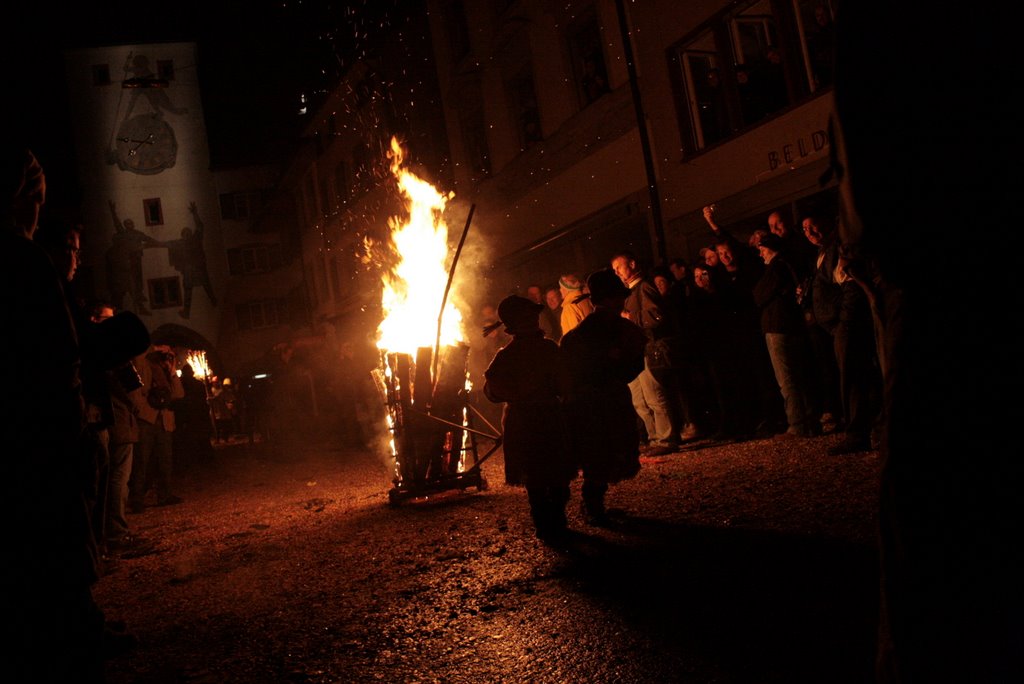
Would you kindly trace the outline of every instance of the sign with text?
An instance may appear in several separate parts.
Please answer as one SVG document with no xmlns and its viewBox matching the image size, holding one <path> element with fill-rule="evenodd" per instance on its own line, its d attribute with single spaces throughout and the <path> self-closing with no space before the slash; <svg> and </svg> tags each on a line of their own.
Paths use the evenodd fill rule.
<svg viewBox="0 0 1024 684">
<path fill-rule="evenodd" d="M 806 161 L 809 157 L 816 156 L 829 146 L 830 142 L 826 130 L 818 129 L 805 136 L 801 136 L 783 144 L 777 149 L 769 150 L 768 155 L 768 170 L 773 171 L 783 165 L 788 166 Z"/>
</svg>

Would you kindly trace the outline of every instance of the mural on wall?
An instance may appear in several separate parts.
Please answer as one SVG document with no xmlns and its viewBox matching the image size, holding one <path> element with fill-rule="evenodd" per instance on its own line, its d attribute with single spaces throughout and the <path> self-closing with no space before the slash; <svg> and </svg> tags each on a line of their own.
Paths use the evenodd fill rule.
<svg viewBox="0 0 1024 684">
<path fill-rule="evenodd" d="M 187 113 L 187 108 L 175 106 L 166 91 L 169 85 L 168 80 L 160 77 L 151 70 L 149 59 L 146 55 L 129 52 L 124 68 L 125 77 L 122 83 L 122 96 L 118 104 L 119 128 L 112 134 L 111 147 L 108 153 L 108 163 L 115 164 L 122 170 L 144 175 L 152 175 L 174 166 L 178 149 L 177 141 L 173 128 L 165 118 L 165 114 L 182 115 Z M 120 115 L 125 92 L 129 92 L 125 114 Z M 143 111 L 137 113 L 136 108 L 140 103 L 144 103 Z"/>
<path fill-rule="evenodd" d="M 119 219 L 114 201 L 108 201 L 115 228 L 111 244 L 106 253 L 107 284 L 110 300 L 117 307 L 133 311 L 139 315 L 150 315 L 145 294 L 145 276 L 143 272 L 143 249 L 164 248 L 168 250 L 168 262 L 180 274 L 183 292 L 183 307 L 179 313 L 182 318 L 190 318 L 194 287 L 202 287 L 213 306 L 217 306 L 217 301 L 210 278 L 203 244 L 204 236 L 204 227 L 200 218 L 196 202 L 191 202 L 189 206 L 195 225 L 195 229 L 186 226 L 182 230 L 179 239 L 164 241 L 157 240 L 135 229 L 132 219 Z"/>
<path fill-rule="evenodd" d="M 160 245 L 155 239 L 135 229 L 132 219 L 121 220 L 118 215 L 115 202 L 111 199 L 108 203 L 114 223 L 114 231 L 111 244 L 105 253 L 107 284 L 110 301 L 120 309 L 130 310 L 139 315 L 149 315 L 145 290 L 142 263 L 143 249 Z M 129 298 L 129 302 L 125 301 L 126 294 Z"/>
<path fill-rule="evenodd" d="M 188 207 L 196 226 L 194 231 L 188 227 L 182 229 L 180 239 L 160 243 L 156 245 L 168 248 L 170 264 L 181 274 L 183 290 L 183 308 L 180 313 L 181 317 L 186 319 L 190 318 L 193 290 L 197 286 L 203 287 L 213 307 L 218 305 L 211 283 L 203 244 L 204 228 L 198 212 L 197 204 L 193 200 Z"/>
</svg>

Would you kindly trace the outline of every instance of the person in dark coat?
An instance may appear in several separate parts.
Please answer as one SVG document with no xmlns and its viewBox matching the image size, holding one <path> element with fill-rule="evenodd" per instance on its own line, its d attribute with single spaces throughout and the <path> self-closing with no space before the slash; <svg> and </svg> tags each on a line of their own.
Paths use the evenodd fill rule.
<svg viewBox="0 0 1024 684">
<path fill-rule="evenodd" d="M 185 395 L 172 404 L 176 420 L 176 428 L 172 440 L 172 448 L 175 463 L 184 466 L 198 465 L 205 466 L 211 465 L 215 457 L 212 441 L 214 437 L 206 386 L 203 380 L 195 377 L 195 372 L 191 364 L 186 363 L 181 367 L 180 381 Z"/>
<path fill-rule="evenodd" d="M 570 376 L 571 386 L 567 407 L 574 450 L 581 460 L 583 479 L 582 491 L 584 516 L 588 524 L 603 526 L 611 523 L 604 503 L 608 485 L 634 477 L 639 471 L 639 431 L 629 385 L 644 368 L 644 351 L 648 338 L 639 326 L 621 315 L 629 290 L 613 271 L 606 269 L 593 273 L 587 280 L 589 293 L 596 310 L 562 338 L 561 347 Z"/>
<path fill-rule="evenodd" d="M 505 402 L 503 416 L 505 475 L 507 484 L 525 486 L 538 538 L 546 542 L 555 541 L 564 536 L 567 528 L 565 509 L 570 497 L 569 483 L 576 475 L 577 467 L 567 446 L 561 402 L 568 390 L 568 376 L 557 344 L 545 336 L 539 325 L 539 317 L 544 305 L 513 294 L 498 305 L 498 317 L 513 339 L 498 351 L 485 372 L 484 394 L 491 402 Z"/>
<path fill-rule="evenodd" d="M 1024 463 L 1020 453 L 1021 380 L 1024 328 L 1012 314 L 1023 299 L 1024 254 L 1015 241 L 1019 222 L 1022 139 L 1018 108 L 1006 105 L 1019 80 L 1016 28 L 1000 6 L 979 4 L 969 12 L 937 12 L 927 31 L 918 31 L 920 7 L 869 0 L 841 4 L 837 15 L 834 84 L 836 126 L 830 138 L 842 204 L 841 239 L 850 261 L 846 272 L 857 280 L 858 263 L 875 287 L 875 323 L 880 326 L 885 399 L 881 437 L 882 477 L 879 508 L 881 591 L 877 682 L 1024 682 L 1024 540 L 1022 536 Z M 957 50 L 950 50 L 949 36 L 957 36 Z M 1000 254 L 995 269 L 990 253 Z"/>
<path fill-rule="evenodd" d="M 784 402 L 788 429 L 778 437 L 809 437 L 819 435 L 821 431 L 818 419 L 814 414 L 810 398 L 810 372 L 809 365 L 810 349 L 807 342 L 803 315 L 797 300 L 796 292 L 798 280 L 795 272 L 782 252 L 785 247 L 784 240 L 770 232 L 761 239 L 758 249 L 765 263 L 765 269 L 751 292 L 760 312 L 760 322 L 776 380 Z"/>
<path fill-rule="evenodd" d="M 4 194 L 4 229 L 0 235 L 0 287 L 9 323 L 3 336 L 3 385 L 13 396 L 3 411 L 6 463 L 2 492 L 3 518 L 9 522 L 2 579 L 5 592 L 4 611 L 9 628 L 4 638 L 3 669 L 7 681 L 99 682 L 104 680 L 102 651 L 104 618 L 91 593 L 97 578 L 97 552 L 83 480 L 87 472 L 81 458 L 81 442 L 86 429 L 85 408 L 80 377 L 81 355 L 77 333 L 65 297 L 60 276 L 44 250 L 32 240 L 45 199 L 46 185 L 43 169 L 31 151 L 5 139 L 0 160 L 0 181 Z"/>
</svg>

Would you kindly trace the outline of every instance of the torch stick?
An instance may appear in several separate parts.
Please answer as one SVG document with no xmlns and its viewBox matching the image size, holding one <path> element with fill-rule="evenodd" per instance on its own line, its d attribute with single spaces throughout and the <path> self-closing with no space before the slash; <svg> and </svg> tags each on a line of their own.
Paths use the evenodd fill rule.
<svg viewBox="0 0 1024 684">
<path fill-rule="evenodd" d="M 461 237 L 450 268 L 447 282 L 441 304 L 438 320 L 435 348 L 433 358 L 432 377 L 436 382 L 438 360 L 440 355 L 439 351 L 443 316 L 447 298 L 453 279 L 456 266 L 468 232 L 475 209 L 475 202 L 470 208 Z"/>
</svg>

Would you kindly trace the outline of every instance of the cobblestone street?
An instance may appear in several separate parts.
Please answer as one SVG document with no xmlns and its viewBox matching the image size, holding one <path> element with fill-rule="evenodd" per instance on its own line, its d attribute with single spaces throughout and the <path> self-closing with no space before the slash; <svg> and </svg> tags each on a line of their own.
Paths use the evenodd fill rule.
<svg viewBox="0 0 1024 684">
<path fill-rule="evenodd" d="M 500 452 L 481 467 L 488 486 L 389 504 L 390 472 L 375 456 L 314 445 L 269 449 L 257 444 L 220 447 L 216 464 L 180 475 L 181 505 L 150 509 L 130 519 L 139 534 L 157 543 L 153 554 L 119 560 L 97 586 L 96 597 L 112 619 L 123 619 L 141 641 L 136 649 L 108 662 L 111 684 L 153 682 L 861 682 L 870 674 L 876 615 L 877 575 L 873 540 L 879 460 L 874 452 L 838 459 L 824 455 L 832 437 L 782 443 L 765 440 L 702 448 L 646 461 L 638 478 L 612 488 L 608 504 L 621 510 L 614 529 L 586 528 L 578 514 L 578 481 L 569 513 L 574 536 L 565 549 L 550 549 L 534 539 L 524 491 L 503 485 Z"/>
</svg>

